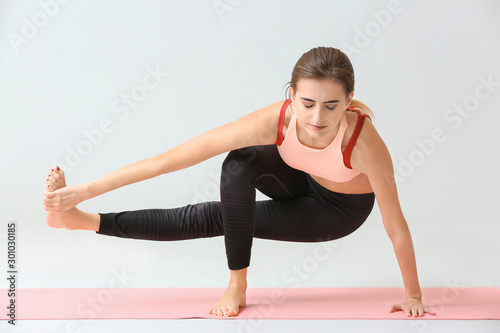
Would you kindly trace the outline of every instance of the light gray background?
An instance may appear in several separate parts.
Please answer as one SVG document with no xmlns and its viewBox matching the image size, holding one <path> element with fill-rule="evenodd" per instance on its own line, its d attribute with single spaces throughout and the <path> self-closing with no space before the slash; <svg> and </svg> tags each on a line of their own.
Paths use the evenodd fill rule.
<svg viewBox="0 0 500 333">
<path fill-rule="evenodd" d="M 2 173 L 0 249 L 0 268 L 6 271 L 6 226 L 9 221 L 18 222 L 18 288 L 79 287 L 105 287 L 118 271 L 130 276 L 126 287 L 225 287 L 229 279 L 222 237 L 168 243 L 130 240 L 97 235 L 93 232 L 59 230 L 46 227 L 42 198 L 46 176 L 54 165 L 66 166 L 68 184 L 90 181 L 131 163 L 159 154 L 199 134 L 285 98 L 284 87 L 299 56 L 316 46 L 336 46 L 349 55 L 356 73 L 355 97 L 370 106 L 376 115 L 374 122 L 392 154 L 402 208 L 412 233 L 421 287 L 474 286 L 490 287 L 499 285 L 500 229 L 498 207 L 498 194 L 500 161 L 497 146 L 500 97 L 499 1 L 263 1 L 72 1 L 54 6 L 55 1 L 0 1 L 0 97 Z M 352 235 L 326 244 L 308 244 L 255 240 L 248 280 L 252 287 L 403 287 L 401 274 L 377 206 L 365 224 Z M 226 153 L 190 168 L 127 186 L 77 205 L 82 210 L 96 213 L 152 208 L 169 208 L 207 200 L 219 200 L 218 186 L 221 165 Z M 155 70 L 165 74 L 151 91 L 140 88 L 145 77 Z M 139 94 L 142 89 L 147 95 L 126 113 L 122 95 Z M 322 246 L 329 247 L 328 260 L 321 261 L 313 254 Z M 292 271 L 295 266 L 307 271 L 307 277 L 298 278 Z M 108 134 L 96 135 L 103 121 L 108 121 Z M 437 130 L 441 139 L 431 150 L 429 142 Z M 402 330 L 417 331 L 416 327 L 401 323 Z M 69 151 L 81 151 L 79 161 Z M 455 111 L 459 106 L 465 110 L 462 117 Z M 1 279 L 0 288 L 6 288 L 6 279 Z M 94 133 L 92 143 L 85 133 Z M 215 9 L 223 3 L 225 11 Z M 484 80 L 495 82 L 485 87 Z"/>
</svg>

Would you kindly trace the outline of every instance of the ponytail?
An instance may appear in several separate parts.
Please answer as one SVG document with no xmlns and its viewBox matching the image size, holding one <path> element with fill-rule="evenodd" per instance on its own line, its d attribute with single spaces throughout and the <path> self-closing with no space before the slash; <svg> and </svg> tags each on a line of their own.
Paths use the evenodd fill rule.
<svg viewBox="0 0 500 333">
<path fill-rule="evenodd" d="M 356 107 L 360 110 L 362 114 L 364 113 L 368 113 L 373 119 L 374 115 L 371 109 L 363 103 L 361 101 L 354 99 L 352 99 L 350 105 L 350 107 Z"/>
</svg>

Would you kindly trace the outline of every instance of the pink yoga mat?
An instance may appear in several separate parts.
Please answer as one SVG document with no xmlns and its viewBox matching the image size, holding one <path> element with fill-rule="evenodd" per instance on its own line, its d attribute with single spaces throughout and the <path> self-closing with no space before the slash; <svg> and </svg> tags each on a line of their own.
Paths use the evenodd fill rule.
<svg viewBox="0 0 500 333">
<path fill-rule="evenodd" d="M 224 292 L 225 288 L 126 288 L 120 289 L 98 288 L 60 288 L 58 289 L 17 289 L 16 294 L 16 320 L 57 319 L 182 319 L 193 318 L 246 319 L 409 319 L 402 311 L 390 313 L 391 305 L 401 302 L 404 298 L 404 290 L 400 288 L 251 288 L 247 289 L 247 307 L 241 309 L 237 317 L 219 317 L 209 314 L 208 310 Z M 411 319 L 454 319 L 500 319 L 500 288 L 478 287 L 476 288 L 422 288 L 424 303 L 428 305 L 436 312 L 435 316 L 427 314 L 423 317 Z M 0 289 L 2 308 L 0 319 L 8 320 L 5 309 L 9 302 L 6 289 Z"/>
</svg>

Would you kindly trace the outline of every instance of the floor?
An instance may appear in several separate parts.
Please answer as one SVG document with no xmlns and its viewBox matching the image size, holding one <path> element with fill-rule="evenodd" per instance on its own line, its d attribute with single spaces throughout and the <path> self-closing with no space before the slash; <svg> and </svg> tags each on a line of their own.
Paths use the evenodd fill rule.
<svg viewBox="0 0 500 333">
<path fill-rule="evenodd" d="M 89 332 L 94 333 L 117 332 L 123 333 L 140 331 L 145 332 L 207 332 L 235 332 L 239 333 L 262 332 L 303 332 L 310 330 L 317 332 L 363 332 L 432 333 L 436 332 L 473 333 L 500 333 L 500 321 L 492 320 L 462 320 L 458 321 L 444 320 L 315 320 L 242 320 L 232 319 L 228 320 L 220 319 L 186 319 L 184 320 L 80 320 L 70 321 L 64 320 L 18 321 L 15 328 L 5 323 L 0 323 L 2 332 L 31 333 L 35 332 L 40 333 L 48 332 L 53 333 L 84 333 Z"/>
</svg>

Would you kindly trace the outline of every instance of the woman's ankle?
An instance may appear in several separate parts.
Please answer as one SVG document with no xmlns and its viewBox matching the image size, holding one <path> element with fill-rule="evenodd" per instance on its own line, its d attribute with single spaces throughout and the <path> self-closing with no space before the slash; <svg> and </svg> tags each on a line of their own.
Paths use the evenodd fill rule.
<svg viewBox="0 0 500 333">
<path fill-rule="evenodd" d="M 246 289 L 247 287 L 247 268 L 243 268 L 245 269 L 237 270 L 230 270 L 230 279 L 228 287 L 229 288 Z"/>
</svg>

